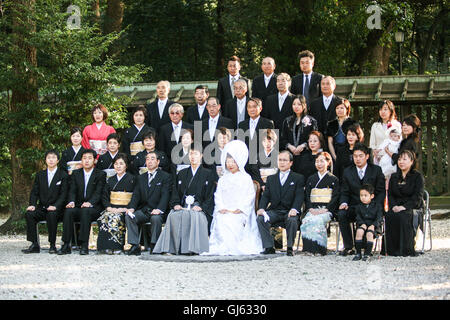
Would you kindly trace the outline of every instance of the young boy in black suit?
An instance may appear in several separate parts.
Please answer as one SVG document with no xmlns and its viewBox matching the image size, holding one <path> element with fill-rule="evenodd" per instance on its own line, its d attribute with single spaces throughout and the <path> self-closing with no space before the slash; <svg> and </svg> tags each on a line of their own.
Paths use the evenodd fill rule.
<svg viewBox="0 0 450 320">
<path fill-rule="evenodd" d="M 375 232 L 380 226 L 382 218 L 382 207 L 378 202 L 372 201 L 375 196 L 375 190 L 373 186 L 369 184 L 364 184 L 360 190 L 360 199 L 361 203 L 356 207 L 356 216 L 357 230 L 355 238 L 356 254 L 352 261 L 362 260 L 365 261 L 372 255 L 373 240 L 375 237 Z M 366 246 L 363 258 L 361 254 L 363 246 L 364 237 L 366 237 Z"/>
</svg>

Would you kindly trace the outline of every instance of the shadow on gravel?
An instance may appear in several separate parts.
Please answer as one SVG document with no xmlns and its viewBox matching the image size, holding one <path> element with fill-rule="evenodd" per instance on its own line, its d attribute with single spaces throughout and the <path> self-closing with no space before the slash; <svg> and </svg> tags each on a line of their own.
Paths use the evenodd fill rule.
<svg viewBox="0 0 450 320">
<path fill-rule="evenodd" d="M 283 253 L 275 253 L 277 254 L 261 255 L 231 256 L 203 256 L 169 255 L 153 255 L 145 254 L 140 257 L 141 260 L 155 261 L 162 262 L 187 262 L 191 263 L 220 262 L 230 262 L 243 261 L 260 260 L 264 260 L 282 257 L 287 255 Z"/>
</svg>

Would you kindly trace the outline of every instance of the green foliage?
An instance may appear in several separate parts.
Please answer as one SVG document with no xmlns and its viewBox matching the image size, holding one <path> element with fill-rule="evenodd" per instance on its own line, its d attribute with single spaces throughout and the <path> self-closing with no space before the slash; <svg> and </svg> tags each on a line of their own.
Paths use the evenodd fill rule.
<svg viewBox="0 0 450 320">
<path fill-rule="evenodd" d="M 121 66 L 106 55 L 108 49 L 121 35 L 117 33 L 103 35 L 98 25 L 91 23 L 91 1 L 85 0 L 73 1 L 69 4 L 77 5 L 81 8 L 81 28 L 73 30 L 67 28 L 67 21 L 70 15 L 66 10 L 68 5 L 56 0 L 37 0 L 34 8 L 24 7 L 9 3 L 3 7 L 5 13 L 0 19 L 0 45 L 2 54 L 0 56 L 0 133 L 1 148 L 0 161 L 1 188 L 0 207 L 9 196 L 6 188 L 11 182 L 5 155 L 9 152 L 6 147 L 15 139 L 29 135 L 39 136 L 42 141 L 42 149 L 29 148 L 18 150 L 18 157 L 26 159 L 31 163 L 41 159 L 45 150 L 52 148 L 62 151 L 70 142 L 70 128 L 74 126 L 83 127 L 91 122 L 90 109 L 97 103 L 103 103 L 109 110 L 108 122 L 116 128 L 125 128 L 128 124 L 125 106 L 132 102 L 127 96 L 115 97 L 112 91 L 114 86 L 127 85 L 141 81 L 141 76 L 149 69 L 139 65 Z M 23 75 L 28 72 L 33 75 L 38 92 L 39 100 L 21 105 L 17 112 L 11 112 L 11 92 L 17 89 L 24 91 L 30 87 Z M 37 66 L 30 65 L 25 57 L 28 53 L 18 45 L 17 34 L 23 30 L 23 26 L 14 26 L 12 18 L 17 9 L 21 12 L 20 16 L 26 24 L 35 24 L 35 32 L 26 32 L 21 40 L 26 44 L 35 47 L 37 52 Z"/>
</svg>

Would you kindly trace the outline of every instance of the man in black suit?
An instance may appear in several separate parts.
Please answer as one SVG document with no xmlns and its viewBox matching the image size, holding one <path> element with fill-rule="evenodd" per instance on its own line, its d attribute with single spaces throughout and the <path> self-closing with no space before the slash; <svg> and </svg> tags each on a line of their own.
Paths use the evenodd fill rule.
<svg viewBox="0 0 450 320">
<path fill-rule="evenodd" d="M 239 123 L 249 118 L 249 116 L 246 109 L 246 105 L 248 100 L 247 93 L 247 82 L 241 79 L 234 82 L 234 89 L 235 97 L 227 101 L 225 105 L 222 109 L 222 115 L 232 120 L 233 122 L 233 129 L 236 129 L 238 127 Z"/>
<path fill-rule="evenodd" d="M 164 125 L 160 128 L 160 132 L 157 145 L 157 149 L 162 151 L 166 154 L 169 159 L 172 159 L 172 150 L 180 141 L 185 129 L 193 129 L 193 126 L 189 123 L 182 121 L 184 110 L 183 106 L 177 103 L 173 103 L 169 108 L 170 122 Z"/>
<path fill-rule="evenodd" d="M 216 132 L 218 128 L 223 127 L 230 129 L 233 129 L 233 123 L 231 119 L 224 117 L 220 115 L 220 111 L 221 107 L 220 102 L 217 97 L 209 97 L 207 104 L 207 110 L 209 115 L 208 119 L 205 119 L 202 124 L 202 134 L 203 148 L 205 148 L 211 143 L 215 141 Z"/>
<path fill-rule="evenodd" d="M 233 56 L 228 59 L 227 66 L 228 75 L 224 77 L 219 79 L 217 87 L 217 91 L 216 95 L 220 102 L 225 105 L 228 100 L 234 98 L 234 89 L 233 85 L 236 80 L 242 79 L 246 81 L 248 86 L 248 79 L 241 76 L 239 72 L 241 68 L 240 60 L 237 56 Z M 248 91 L 247 96 L 248 98 Z"/>
<path fill-rule="evenodd" d="M 317 98 L 321 95 L 321 91 L 320 87 L 322 76 L 321 74 L 313 72 L 314 62 L 315 58 L 313 53 L 309 50 L 305 50 L 300 52 L 298 56 L 300 68 L 303 73 L 292 78 L 292 83 L 291 92 L 296 95 L 301 94 L 305 96 L 308 106 L 311 101 Z"/>
<path fill-rule="evenodd" d="M 209 95 L 209 91 L 207 86 L 203 85 L 198 85 L 195 89 L 194 96 L 196 103 L 196 105 L 187 109 L 186 114 L 186 121 L 189 123 L 194 124 L 194 121 L 202 121 L 208 117 L 208 113 L 206 109 L 206 105 Z"/>
<path fill-rule="evenodd" d="M 106 179 L 106 173 L 94 167 L 94 161 L 96 157 L 96 152 L 90 148 L 82 152 L 82 169 L 74 170 L 71 176 L 70 186 L 67 205 L 64 213 L 63 224 L 63 245 L 58 252 L 59 255 L 70 254 L 71 250 L 70 243 L 72 238 L 74 221 L 80 221 L 80 230 L 79 239 L 81 243 L 80 255 L 85 255 L 89 254 L 88 246 L 91 222 L 97 220 L 103 208 L 101 198 Z"/>
<path fill-rule="evenodd" d="M 290 76 L 286 73 L 280 73 L 277 77 L 276 83 L 278 91 L 278 93 L 273 95 L 268 96 L 263 104 L 262 116 L 269 119 L 273 120 L 276 129 L 281 130 L 284 119 L 293 114 L 292 105 L 294 97 L 289 91 L 291 84 L 291 80 Z"/>
<path fill-rule="evenodd" d="M 344 250 L 339 253 L 344 256 L 354 253 L 353 248 L 353 244 L 352 230 L 350 223 L 356 221 L 356 214 L 355 210 L 360 202 L 360 190 L 363 184 L 370 184 L 375 187 L 375 196 L 374 201 L 382 205 L 385 197 L 385 181 L 383 173 L 379 166 L 369 163 L 370 149 L 362 143 L 358 143 L 354 145 L 353 154 L 353 164 L 344 169 L 341 184 L 341 190 L 340 203 L 338 214 L 339 225 L 343 239 L 344 245 Z"/>
<path fill-rule="evenodd" d="M 161 126 L 170 122 L 169 114 L 168 109 L 174 102 L 168 99 L 168 97 L 170 90 L 170 81 L 159 81 L 156 88 L 157 98 L 154 102 L 146 105 L 148 117 L 146 121 L 148 126 L 153 127 L 158 133 Z"/>
<path fill-rule="evenodd" d="M 275 253 L 274 244 L 274 240 L 270 233 L 270 227 L 274 224 L 280 224 L 286 228 L 287 238 L 287 256 L 293 256 L 293 245 L 298 227 L 299 217 L 304 199 L 304 192 L 305 180 L 303 176 L 290 170 L 293 163 L 293 156 L 289 151 L 285 150 L 279 153 L 278 158 L 278 165 L 279 173 L 267 177 L 266 187 L 259 204 L 259 209 L 257 212 L 257 223 L 261 236 L 265 254 L 271 254 Z"/>
<path fill-rule="evenodd" d="M 257 76 L 253 79 L 252 86 L 252 96 L 260 99 L 264 102 L 267 96 L 272 95 L 277 93 L 276 78 L 277 76 L 274 71 L 276 67 L 274 58 L 269 57 L 265 57 L 262 61 L 261 67 L 263 74 Z"/>
<path fill-rule="evenodd" d="M 127 253 L 129 255 L 140 255 L 141 253 L 139 234 L 139 226 L 147 222 L 151 222 L 150 252 L 152 251 L 162 231 L 162 225 L 166 217 L 172 186 L 172 182 L 171 175 L 159 169 L 159 153 L 152 151 L 146 155 L 146 164 L 148 172 L 139 176 L 136 187 L 129 205 L 130 209 L 126 213 L 125 220 L 128 236 L 128 243 L 133 245 Z"/>
<path fill-rule="evenodd" d="M 46 151 L 45 158 L 47 169 L 37 173 L 30 195 L 30 199 L 26 214 L 27 230 L 27 240 L 33 244 L 28 248 L 21 251 L 24 253 L 40 253 L 40 247 L 37 237 L 36 224 L 40 221 L 47 220 L 48 238 L 50 245 L 49 253 L 53 254 L 56 253 L 56 244 L 57 226 L 58 220 L 61 220 L 64 206 L 66 203 L 68 184 L 68 176 L 67 172 L 57 167 L 59 160 L 59 155 L 55 150 Z"/>
<path fill-rule="evenodd" d="M 335 107 L 341 103 L 342 99 L 334 95 L 334 91 L 336 87 L 336 83 L 334 78 L 330 76 L 325 76 L 321 81 L 321 86 L 322 96 L 315 99 L 308 106 L 308 112 L 313 118 L 317 120 L 318 126 L 318 130 L 325 136 L 327 129 L 327 122 L 336 119 L 336 114 Z"/>
</svg>

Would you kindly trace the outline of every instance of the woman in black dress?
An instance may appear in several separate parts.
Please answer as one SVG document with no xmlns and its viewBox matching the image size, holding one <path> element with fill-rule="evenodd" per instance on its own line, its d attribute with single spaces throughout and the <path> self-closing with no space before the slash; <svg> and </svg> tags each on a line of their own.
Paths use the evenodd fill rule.
<svg viewBox="0 0 450 320">
<path fill-rule="evenodd" d="M 423 175 L 415 169 L 416 157 L 412 151 L 405 150 L 399 153 L 397 165 L 399 170 L 391 176 L 389 183 L 389 210 L 386 214 L 386 244 L 385 249 L 388 255 L 397 256 L 416 256 L 415 247 L 415 237 L 418 223 L 414 223 L 414 210 L 421 209 L 423 205 L 424 183 Z"/>
<path fill-rule="evenodd" d="M 346 140 L 344 148 L 342 148 L 340 152 L 336 154 L 336 162 L 333 173 L 335 174 L 337 178 L 341 181 L 342 175 L 345 168 L 349 166 L 353 163 L 353 149 L 356 143 L 364 141 L 364 134 L 359 124 L 355 123 L 349 127 L 348 127 L 346 135 Z"/>
<path fill-rule="evenodd" d="M 82 137 L 82 129 L 78 127 L 71 128 L 71 134 L 70 138 L 71 140 L 72 146 L 63 151 L 60 163 L 60 168 L 65 171 L 69 174 L 71 174 L 73 170 L 81 168 L 81 156 L 85 148 L 81 145 Z"/>
<path fill-rule="evenodd" d="M 280 148 L 282 149 L 289 150 L 294 156 L 293 171 L 305 175 L 303 168 L 301 165 L 301 159 L 307 147 L 307 140 L 310 133 L 318 129 L 317 121 L 312 117 L 307 114 L 306 98 L 302 95 L 298 95 L 293 99 L 292 107 L 294 114 L 286 118 L 283 122 L 280 140 Z"/>
<path fill-rule="evenodd" d="M 143 139 L 142 143 L 145 149 L 137 154 L 133 161 L 129 171 L 136 175 L 143 174 L 141 173 L 147 172 L 146 162 L 146 158 L 147 154 L 154 151 L 159 154 L 160 162 L 160 168 L 166 172 L 170 173 L 170 162 L 166 155 L 163 151 L 156 150 L 155 145 L 156 147 L 156 133 L 154 129 L 150 128 L 148 132 L 142 136 L 142 140 Z"/>
<path fill-rule="evenodd" d="M 144 105 L 140 105 L 133 110 L 132 115 L 133 125 L 127 129 L 125 131 L 122 137 L 122 152 L 126 153 L 131 162 L 132 162 L 137 154 L 145 149 L 142 143 L 143 137 L 151 128 L 145 123 L 147 116 L 147 111 Z"/>
<path fill-rule="evenodd" d="M 409 150 L 415 154 L 416 159 L 418 159 L 420 147 L 419 144 L 420 137 L 419 136 L 421 129 L 421 121 L 416 115 L 412 114 L 407 116 L 406 116 L 402 122 L 402 131 L 403 139 L 400 144 L 399 149 L 397 153 L 391 153 L 386 146 L 385 151 L 392 159 L 392 164 L 396 166 L 400 153 L 405 150 Z"/>
<path fill-rule="evenodd" d="M 128 164 L 127 155 L 123 153 L 119 153 L 115 158 L 114 163 L 114 168 L 116 174 L 107 180 L 103 191 L 102 200 L 102 205 L 106 208 L 98 219 L 99 231 L 97 241 L 97 249 L 99 253 L 118 254 L 123 251 L 125 240 L 125 222 L 124 215 L 128 208 L 129 203 L 136 184 L 136 179 L 134 175 L 126 172 Z"/>
<path fill-rule="evenodd" d="M 321 132 L 317 131 L 312 131 L 308 137 L 308 147 L 303 153 L 300 163 L 301 168 L 302 168 L 305 181 L 312 175 L 316 173 L 317 171 L 315 164 L 316 159 L 318 154 L 323 151 L 325 145 L 325 141 Z"/>
<path fill-rule="evenodd" d="M 357 122 L 349 117 L 351 109 L 350 102 L 346 99 L 342 99 L 342 102 L 336 106 L 336 112 L 337 118 L 333 120 L 328 122 L 326 135 L 327 137 L 328 146 L 330 153 L 333 157 L 333 161 L 336 161 L 337 154 L 342 152 L 345 148 L 346 139 L 346 135 L 348 128 L 353 124 Z"/>
</svg>

